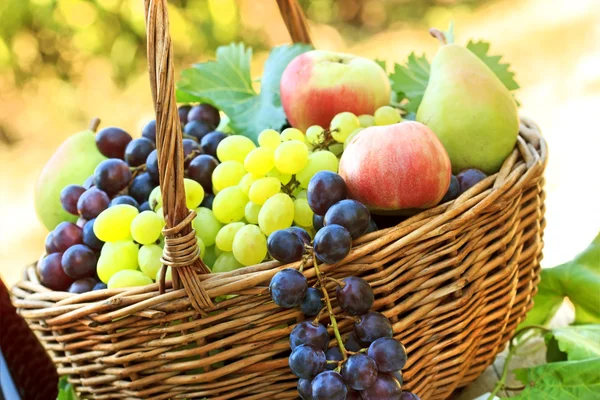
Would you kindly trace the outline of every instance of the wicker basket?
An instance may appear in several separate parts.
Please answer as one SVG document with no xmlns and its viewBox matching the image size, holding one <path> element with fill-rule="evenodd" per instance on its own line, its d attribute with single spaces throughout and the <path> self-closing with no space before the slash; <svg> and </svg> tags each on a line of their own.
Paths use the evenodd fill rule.
<svg viewBox="0 0 600 400">
<path fill-rule="evenodd" d="M 410 357 L 404 374 L 405 386 L 425 399 L 442 399 L 476 379 L 501 351 L 532 304 L 539 276 L 544 220 L 543 172 L 547 158 L 547 147 L 535 123 L 523 118 L 517 145 L 498 173 L 489 177 L 454 200 L 413 216 L 394 227 L 374 232 L 356 240 L 349 256 L 338 264 L 320 267 L 331 277 L 361 276 L 371 284 L 377 297 L 372 308 L 385 314 L 392 321 L 395 337 L 405 343 Z M 138 288 L 105 290 L 79 294 L 50 291 L 39 283 L 34 264 L 27 268 L 24 279 L 12 289 L 13 302 L 51 355 L 61 375 L 67 375 L 81 397 L 99 399 L 134 398 L 297 399 L 296 380 L 287 366 L 288 336 L 295 324 L 305 318 L 299 309 L 281 309 L 271 301 L 267 288 L 272 276 L 285 267 L 299 268 L 299 263 L 282 266 L 274 261 L 221 274 L 198 274 L 196 270 L 206 268 L 196 259 L 190 268 L 190 259 L 175 251 L 165 255 L 166 262 L 175 264 L 173 288 L 170 281 L 162 295 L 158 283 Z M 173 93 L 173 73 L 165 0 L 146 1 L 150 74 L 157 114 L 159 159 L 165 211 L 173 240 L 182 242 L 190 228 L 181 188 L 183 176 L 181 136 Z M 280 9 L 294 40 L 309 42 L 306 22 L 296 2 L 279 0 Z M 212 298 L 232 294 L 239 295 L 206 309 Z M 343 334 L 352 331 L 351 320 L 338 323 Z M 314 267 L 302 271 L 312 284 L 316 280 Z"/>
</svg>

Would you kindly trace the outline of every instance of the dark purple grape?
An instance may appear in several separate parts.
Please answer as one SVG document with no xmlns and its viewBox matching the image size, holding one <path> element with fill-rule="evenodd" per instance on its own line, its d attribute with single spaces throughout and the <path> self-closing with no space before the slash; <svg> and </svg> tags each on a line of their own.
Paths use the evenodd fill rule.
<svg viewBox="0 0 600 400">
<path fill-rule="evenodd" d="M 70 277 L 75 280 L 94 276 L 96 269 L 97 258 L 95 254 L 88 246 L 81 244 L 76 244 L 67 249 L 63 254 L 62 261 L 62 266 L 66 274 Z"/>
<path fill-rule="evenodd" d="M 477 169 L 468 169 L 462 171 L 458 174 L 456 176 L 460 189 L 459 193 L 461 194 L 465 192 L 472 187 L 487 177 L 487 175 L 481 171 Z"/>
<path fill-rule="evenodd" d="M 365 234 L 377 231 L 379 229 L 377 225 L 373 219 L 370 219 L 368 228 L 367 229 L 365 233 Z"/>
<path fill-rule="evenodd" d="M 405 391 L 403 391 L 400 400 L 420 400 L 420 397 L 413 393 Z"/>
<path fill-rule="evenodd" d="M 139 204 L 133 197 L 126 195 L 123 195 L 115 197 L 110 201 L 109 207 L 120 204 L 126 204 L 131 205 L 137 208 L 139 208 Z"/>
<path fill-rule="evenodd" d="M 209 104 L 204 103 L 197 106 L 192 107 L 187 115 L 187 121 L 203 121 L 211 124 L 217 127 L 220 122 L 220 117 L 219 112 L 216 108 Z"/>
<path fill-rule="evenodd" d="M 322 298 L 322 294 L 320 290 L 313 288 L 308 288 L 304 298 L 300 306 L 301 310 L 305 315 L 309 316 L 313 316 L 317 315 L 322 308 L 326 306 Z"/>
<path fill-rule="evenodd" d="M 89 220 L 95 218 L 103 211 L 109 207 L 110 199 L 107 193 L 97 188 L 94 187 L 89 189 L 81 195 L 78 201 L 77 206 L 78 211 L 81 216 Z"/>
<path fill-rule="evenodd" d="M 106 284 L 102 282 L 97 282 L 99 283 L 96 283 L 92 290 L 94 291 L 99 290 L 107 289 L 107 285 Z"/>
<path fill-rule="evenodd" d="M 144 211 L 152 211 L 151 207 L 150 206 L 148 201 L 144 201 L 138 208 L 138 209 L 140 213 Z"/>
<path fill-rule="evenodd" d="M 154 182 L 152 178 L 149 173 L 145 172 L 135 177 L 131 183 L 129 187 L 129 195 L 133 197 L 138 203 L 142 203 L 148 201 L 151 191 L 157 186 Z"/>
<path fill-rule="evenodd" d="M 316 214 L 313 214 L 313 226 L 317 232 L 323 227 L 324 221 L 324 217 L 320 215 Z"/>
<path fill-rule="evenodd" d="M 298 392 L 302 400 L 312 400 L 312 393 L 311 380 L 309 379 L 302 379 L 302 378 L 298 380 L 297 387 Z"/>
<path fill-rule="evenodd" d="M 219 144 L 223 139 L 227 137 L 225 133 L 217 131 L 212 131 L 214 132 L 209 133 L 202 138 L 200 143 L 203 151 L 205 154 L 210 155 L 217 158 L 216 151 Z"/>
<path fill-rule="evenodd" d="M 343 360 L 343 356 L 341 352 L 337 346 L 331 348 L 326 351 L 326 360 L 329 361 L 339 361 Z M 333 370 L 337 368 L 338 364 L 332 363 L 327 363 L 325 368 L 328 370 Z"/>
<path fill-rule="evenodd" d="M 41 260 L 38 266 L 38 271 L 41 282 L 47 288 L 58 291 L 66 291 L 73 281 L 74 280 L 66 275 L 61 265 L 61 260 L 64 253 L 60 252 L 47 255 Z"/>
<path fill-rule="evenodd" d="M 386 337 L 391 338 L 393 335 L 393 331 L 392 326 L 388 319 L 382 314 L 378 312 L 371 311 L 359 317 L 359 322 L 355 322 L 354 331 L 358 340 L 364 343 L 371 343 L 380 338 Z"/>
<path fill-rule="evenodd" d="M 96 144 L 100 152 L 105 156 L 109 158 L 114 158 L 123 159 L 127 145 L 132 141 L 131 135 L 122 129 L 115 127 L 108 127 L 99 131 L 95 136 Z"/>
<path fill-rule="evenodd" d="M 77 185 L 68 185 L 61 191 L 60 196 L 60 201 L 63 208 L 68 212 L 74 215 L 78 215 L 77 207 L 77 203 L 79 198 L 86 190 L 83 186 Z"/>
<path fill-rule="evenodd" d="M 288 360 L 289 366 L 292 371 L 297 377 L 305 379 L 311 379 L 324 369 L 326 362 L 325 354 L 323 350 L 309 345 L 300 345 L 293 350 Z"/>
<path fill-rule="evenodd" d="M 153 150 L 148 156 L 146 160 L 146 170 L 150 175 L 155 183 L 158 184 L 159 182 L 158 162 L 157 157 L 157 150 Z"/>
<path fill-rule="evenodd" d="M 376 361 L 379 371 L 391 373 L 397 370 L 401 370 L 405 366 L 407 359 L 406 350 L 400 341 L 387 337 L 383 337 L 376 340 L 369 346 L 368 355 Z"/>
<path fill-rule="evenodd" d="M 194 140 L 190 139 L 183 139 L 182 144 L 183 142 L 184 164 L 184 168 L 188 168 L 189 165 L 193 158 L 194 158 L 198 155 L 202 154 L 202 149 L 198 142 Z"/>
<path fill-rule="evenodd" d="M 296 226 L 293 226 L 289 228 L 286 229 L 295 233 L 303 240 L 304 244 L 309 245 L 311 241 L 311 237 L 310 236 L 306 230 L 300 227 Z"/>
<path fill-rule="evenodd" d="M 194 180 L 202 185 L 205 192 L 210 193 L 212 192 L 212 173 L 219 164 L 216 158 L 207 154 L 201 154 L 193 159 L 190 163 L 187 170 L 188 177 Z"/>
<path fill-rule="evenodd" d="M 156 121 L 154 120 L 150 120 L 142 129 L 142 137 L 148 139 L 154 143 L 156 143 Z"/>
<path fill-rule="evenodd" d="M 178 113 L 181 125 L 183 126 L 188 122 L 188 118 L 187 116 L 192 107 L 189 105 L 183 105 L 178 107 Z"/>
<path fill-rule="evenodd" d="M 82 244 L 83 240 L 82 229 L 75 224 L 70 222 L 60 222 L 54 230 L 52 243 L 53 243 L 55 249 L 62 254 L 65 251 L 70 247 L 77 244 Z"/>
<path fill-rule="evenodd" d="M 397 380 L 400 384 L 402 386 L 404 382 L 403 383 L 403 378 L 402 371 L 398 370 L 399 371 L 396 371 L 389 373 L 393 378 Z"/>
<path fill-rule="evenodd" d="M 88 220 L 82 217 L 79 217 L 76 222 L 76 225 L 81 228 L 86 224 Z"/>
<path fill-rule="evenodd" d="M 374 294 L 372 289 L 368 282 L 361 278 L 352 276 L 343 279 L 344 286 L 338 286 L 336 290 L 336 296 L 341 308 L 350 315 L 359 315 L 367 313 L 371 307 L 374 301 Z"/>
<path fill-rule="evenodd" d="M 291 308 L 299 305 L 304 297 L 308 287 L 308 282 L 302 273 L 294 269 L 286 268 L 275 274 L 271 280 L 269 287 L 270 294 L 274 302 L 279 306 L 285 308 Z"/>
<path fill-rule="evenodd" d="M 83 243 L 90 248 L 94 250 L 99 250 L 103 247 L 104 242 L 97 238 L 93 230 L 95 219 L 91 219 L 84 225 L 83 230 Z"/>
<path fill-rule="evenodd" d="M 296 325 L 290 334 L 290 347 L 293 351 L 297 346 L 304 345 L 310 345 L 323 350 L 326 351 L 329 343 L 329 335 L 326 327 L 319 323 L 318 322 L 315 326 L 312 321 L 304 321 Z"/>
<path fill-rule="evenodd" d="M 200 142 L 205 136 L 214 131 L 216 126 L 204 121 L 189 121 L 185 126 L 183 131 L 186 136 L 190 136 L 196 138 Z"/>
<path fill-rule="evenodd" d="M 349 333 L 345 339 L 344 344 L 347 350 L 355 352 L 357 352 L 364 348 L 369 347 L 364 345 L 357 339 L 356 335 L 353 330 L 350 334 Z"/>
<path fill-rule="evenodd" d="M 155 144 L 151 140 L 144 137 L 133 139 L 128 145 L 125 150 L 125 160 L 129 166 L 135 167 L 141 165 L 145 163 L 148 156 L 155 148 Z"/>
<path fill-rule="evenodd" d="M 58 252 L 58 250 L 55 246 L 53 242 L 53 231 L 50 231 L 46 237 L 45 242 L 45 248 L 46 254 L 50 254 Z"/>
<path fill-rule="evenodd" d="M 68 292 L 82 294 L 80 293 L 85 293 L 93 290 L 94 286 L 99 282 L 94 278 L 89 277 L 87 278 L 79 279 L 73 282 L 68 289 Z"/>
<path fill-rule="evenodd" d="M 361 203 L 355 200 L 341 200 L 329 208 L 326 213 L 324 219 L 324 224 L 325 226 L 333 224 L 341 225 L 349 231 L 352 238 L 356 239 L 365 233 L 369 225 L 370 219 L 370 214 L 367 208 Z"/>
<path fill-rule="evenodd" d="M 380 400 L 384 399 L 389 400 L 400 400 L 402 395 L 401 385 L 393 378 L 389 375 L 385 374 L 378 374 L 377 378 L 374 384 L 368 388 L 362 391 L 361 395 L 363 400 Z"/>
<path fill-rule="evenodd" d="M 317 375 L 313 380 L 311 384 L 313 400 L 345 400 L 347 395 L 347 388 L 341 375 L 337 372 L 327 370 Z"/>
<path fill-rule="evenodd" d="M 341 374 L 348 386 L 356 390 L 363 390 L 374 384 L 377 377 L 378 371 L 376 361 L 362 353 L 351 355 L 343 365 L 341 370 Z"/>
<path fill-rule="evenodd" d="M 210 193 L 205 193 L 205 196 L 201 204 L 200 203 L 200 207 L 204 207 L 210 209 L 212 209 L 212 207 L 214 200 L 215 197 L 214 194 Z"/>
<path fill-rule="evenodd" d="M 328 171 L 320 171 L 311 178 L 307 190 L 307 200 L 312 211 L 316 214 L 324 216 L 328 209 L 336 203 L 346 198 L 347 194 L 347 187 L 342 177 L 334 172 Z"/>
<path fill-rule="evenodd" d="M 94 175 L 92 175 L 87 178 L 82 186 L 86 189 L 86 190 L 92 188 L 90 187 L 94 187 Z"/>
<path fill-rule="evenodd" d="M 304 241 L 295 232 L 285 229 L 281 230 L 278 230 L 269 235 L 267 242 L 267 248 L 270 255 L 276 260 L 284 264 L 290 263 L 301 259 L 304 253 Z"/>
<path fill-rule="evenodd" d="M 314 239 L 314 251 L 318 258 L 328 264 L 333 264 L 342 260 L 349 254 L 352 242 L 351 236 L 347 229 L 339 225 L 333 224 L 324 227 L 317 232 Z"/>
<path fill-rule="evenodd" d="M 94 174 L 94 183 L 97 188 L 104 191 L 110 196 L 117 194 L 120 191 L 127 187 L 131 179 L 132 175 L 130 170 L 128 164 L 121 160 L 117 159 L 110 159 L 101 162 L 96 168 Z"/>
<path fill-rule="evenodd" d="M 460 193 L 460 185 L 456 176 L 452 175 L 451 178 L 448 190 L 447 191 L 444 196 L 439 203 L 440 204 L 456 199 Z"/>
<path fill-rule="evenodd" d="M 362 400 L 360 393 L 360 392 L 354 390 L 350 388 L 348 388 L 348 392 L 346 396 L 346 400 Z"/>
</svg>

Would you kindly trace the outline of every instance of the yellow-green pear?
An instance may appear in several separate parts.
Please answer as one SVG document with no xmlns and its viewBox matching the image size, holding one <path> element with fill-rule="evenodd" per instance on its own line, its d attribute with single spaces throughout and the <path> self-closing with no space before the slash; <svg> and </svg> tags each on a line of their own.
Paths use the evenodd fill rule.
<svg viewBox="0 0 600 400">
<path fill-rule="evenodd" d="M 66 221 L 75 222 L 78 218 L 64 210 L 60 201 L 60 194 L 63 188 L 70 184 L 82 185 L 87 178 L 92 175 L 97 165 L 106 158 L 98 150 L 95 141 L 95 136 L 93 130 L 87 130 L 74 134 L 63 142 L 45 165 L 36 183 L 34 198 L 36 212 L 40 221 L 48 230 L 52 230 L 61 222 Z"/>
<path fill-rule="evenodd" d="M 519 129 L 519 121 L 516 103 L 509 91 L 486 64 L 465 47 L 455 44 L 447 44 L 440 48 L 431 65 L 430 79 L 417 113 L 416 120 L 430 127 L 440 140 L 448 152 L 452 165 L 452 169 L 455 174 L 466 168 L 476 168 L 488 174 L 496 173 L 515 145 Z"/>
</svg>

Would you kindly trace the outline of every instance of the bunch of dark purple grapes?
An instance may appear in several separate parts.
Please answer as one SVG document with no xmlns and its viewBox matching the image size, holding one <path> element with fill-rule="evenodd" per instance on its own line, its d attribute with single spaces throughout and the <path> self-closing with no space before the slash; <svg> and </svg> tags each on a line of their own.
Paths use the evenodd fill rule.
<svg viewBox="0 0 600 400">
<path fill-rule="evenodd" d="M 477 169 L 466 169 L 456 175 L 452 175 L 449 187 L 446 193 L 440 202 L 442 204 L 455 199 L 463 193 L 487 177 L 485 173 Z"/>
</svg>

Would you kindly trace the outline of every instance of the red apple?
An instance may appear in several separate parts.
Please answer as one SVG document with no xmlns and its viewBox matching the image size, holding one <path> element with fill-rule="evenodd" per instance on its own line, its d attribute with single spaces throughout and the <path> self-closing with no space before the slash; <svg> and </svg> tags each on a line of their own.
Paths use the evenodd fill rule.
<svg viewBox="0 0 600 400">
<path fill-rule="evenodd" d="M 367 114 L 373 115 L 376 109 L 381 106 L 389 104 L 390 96 L 390 85 L 389 80 L 384 70 L 372 60 L 347 54 L 318 50 L 314 50 L 302 54 L 293 59 L 283 72 L 280 89 L 282 103 L 287 117 L 291 125 L 304 131 L 311 125 L 319 125 L 323 127 L 329 127 L 330 122 L 337 113 L 348 111 L 356 115 Z"/>
<path fill-rule="evenodd" d="M 350 197 L 361 202 L 374 212 L 392 213 L 405 209 L 424 209 L 438 204 L 448 189 L 451 177 L 451 165 L 449 157 L 440 141 L 430 128 L 418 122 L 407 121 L 387 126 L 375 126 L 364 129 L 349 143 L 341 158 L 339 172 L 347 184 Z"/>
</svg>

